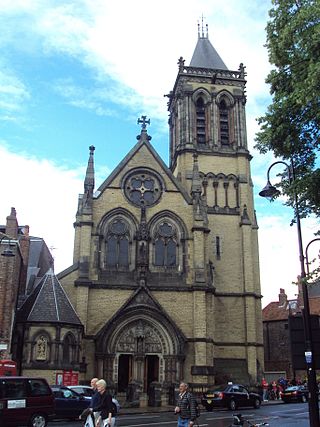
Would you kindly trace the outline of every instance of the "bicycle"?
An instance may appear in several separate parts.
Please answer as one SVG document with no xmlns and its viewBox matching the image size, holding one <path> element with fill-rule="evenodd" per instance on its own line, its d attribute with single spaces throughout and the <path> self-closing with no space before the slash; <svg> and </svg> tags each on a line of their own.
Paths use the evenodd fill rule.
<svg viewBox="0 0 320 427">
<path fill-rule="evenodd" d="M 250 420 L 246 419 L 245 420 L 241 414 L 233 414 L 233 424 L 229 427 L 239 426 L 243 427 L 245 424 L 246 422 L 246 426 L 249 427 L 265 427 L 269 426 L 269 423 L 265 422 L 256 422 L 252 423 Z"/>
</svg>

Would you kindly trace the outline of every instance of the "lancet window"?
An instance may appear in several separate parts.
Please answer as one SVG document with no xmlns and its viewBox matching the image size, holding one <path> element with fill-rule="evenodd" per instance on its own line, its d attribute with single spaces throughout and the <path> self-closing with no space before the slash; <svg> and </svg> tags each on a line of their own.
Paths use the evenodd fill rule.
<svg viewBox="0 0 320 427">
<path fill-rule="evenodd" d="M 115 218 L 110 224 L 108 228 L 105 244 L 106 246 L 106 266 L 115 268 L 120 267 L 129 267 L 129 240 L 130 242 L 129 228 L 128 224 L 121 218 Z"/>
<path fill-rule="evenodd" d="M 204 101 L 202 97 L 199 97 L 196 102 L 196 135 L 197 143 L 200 144 L 205 144 L 206 142 L 206 117 L 205 106 Z"/>
<path fill-rule="evenodd" d="M 166 221 L 162 221 L 158 226 L 154 238 L 154 262 L 155 266 L 164 267 L 175 267 L 177 264 L 177 237 L 175 227 L 170 223 Z"/>
<path fill-rule="evenodd" d="M 219 119 L 220 133 L 220 137 L 221 145 L 228 145 L 229 143 L 229 109 L 225 99 L 222 99 L 219 105 Z"/>
</svg>

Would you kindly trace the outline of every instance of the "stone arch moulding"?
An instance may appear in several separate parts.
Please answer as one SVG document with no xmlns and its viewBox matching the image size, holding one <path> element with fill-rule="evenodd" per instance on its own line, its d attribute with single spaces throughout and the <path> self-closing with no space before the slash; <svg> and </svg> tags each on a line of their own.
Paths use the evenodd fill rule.
<svg viewBox="0 0 320 427">
<path fill-rule="evenodd" d="M 216 99 L 216 104 L 219 105 L 222 100 L 225 100 L 227 104 L 229 107 L 233 107 L 234 105 L 234 99 L 232 95 L 229 91 L 225 90 L 223 90 L 217 94 Z"/>
<path fill-rule="evenodd" d="M 140 307 L 134 306 L 124 311 L 121 311 L 109 321 L 99 333 L 96 340 L 96 348 L 98 353 L 103 354 L 114 354 L 118 351 L 117 346 L 126 331 L 134 331 L 138 335 L 141 325 L 149 332 L 151 331 L 157 342 L 161 347 L 161 354 L 167 355 L 183 356 L 185 347 L 186 339 L 178 327 L 163 313 L 154 307 Z"/>
<path fill-rule="evenodd" d="M 112 210 L 103 216 L 97 226 L 97 234 L 100 235 L 104 235 L 107 230 L 108 225 L 112 219 L 117 217 L 121 217 L 127 220 L 132 227 L 131 231 L 134 235 L 138 227 L 138 222 L 136 217 L 129 211 L 123 208 L 119 207 Z"/>
<path fill-rule="evenodd" d="M 206 106 L 210 101 L 211 103 L 211 96 L 207 89 L 201 87 L 196 89 L 192 95 L 192 99 L 194 103 L 201 97 L 202 97 L 205 104 Z"/>
</svg>

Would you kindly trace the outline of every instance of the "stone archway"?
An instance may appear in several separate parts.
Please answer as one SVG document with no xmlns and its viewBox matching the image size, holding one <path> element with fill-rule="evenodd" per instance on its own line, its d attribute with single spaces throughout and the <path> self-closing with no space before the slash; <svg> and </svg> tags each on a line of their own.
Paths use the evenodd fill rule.
<svg viewBox="0 0 320 427">
<path fill-rule="evenodd" d="M 148 392 L 149 384 L 155 381 L 161 384 L 178 382 L 182 375 L 182 358 L 179 352 L 179 343 L 176 335 L 169 331 L 161 324 L 153 318 L 147 315 L 134 316 L 129 320 L 127 319 L 114 328 L 107 342 L 105 342 L 106 346 L 104 353 L 107 357 L 104 360 L 104 376 L 109 378 L 112 382 L 116 384 L 118 389 L 122 389 L 131 382 L 139 384 L 144 392 Z M 121 376 L 119 379 L 119 372 L 121 372 Z"/>
</svg>

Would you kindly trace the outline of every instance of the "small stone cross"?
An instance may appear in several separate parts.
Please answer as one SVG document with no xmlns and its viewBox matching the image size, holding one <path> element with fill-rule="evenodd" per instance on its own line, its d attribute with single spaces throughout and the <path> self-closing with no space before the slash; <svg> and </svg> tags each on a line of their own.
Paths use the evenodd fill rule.
<svg viewBox="0 0 320 427">
<path fill-rule="evenodd" d="M 137 124 L 141 124 L 141 127 L 144 131 L 146 128 L 147 124 L 150 125 L 150 119 L 146 120 L 147 116 L 142 115 L 141 118 L 138 118 L 137 123 Z"/>
</svg>

